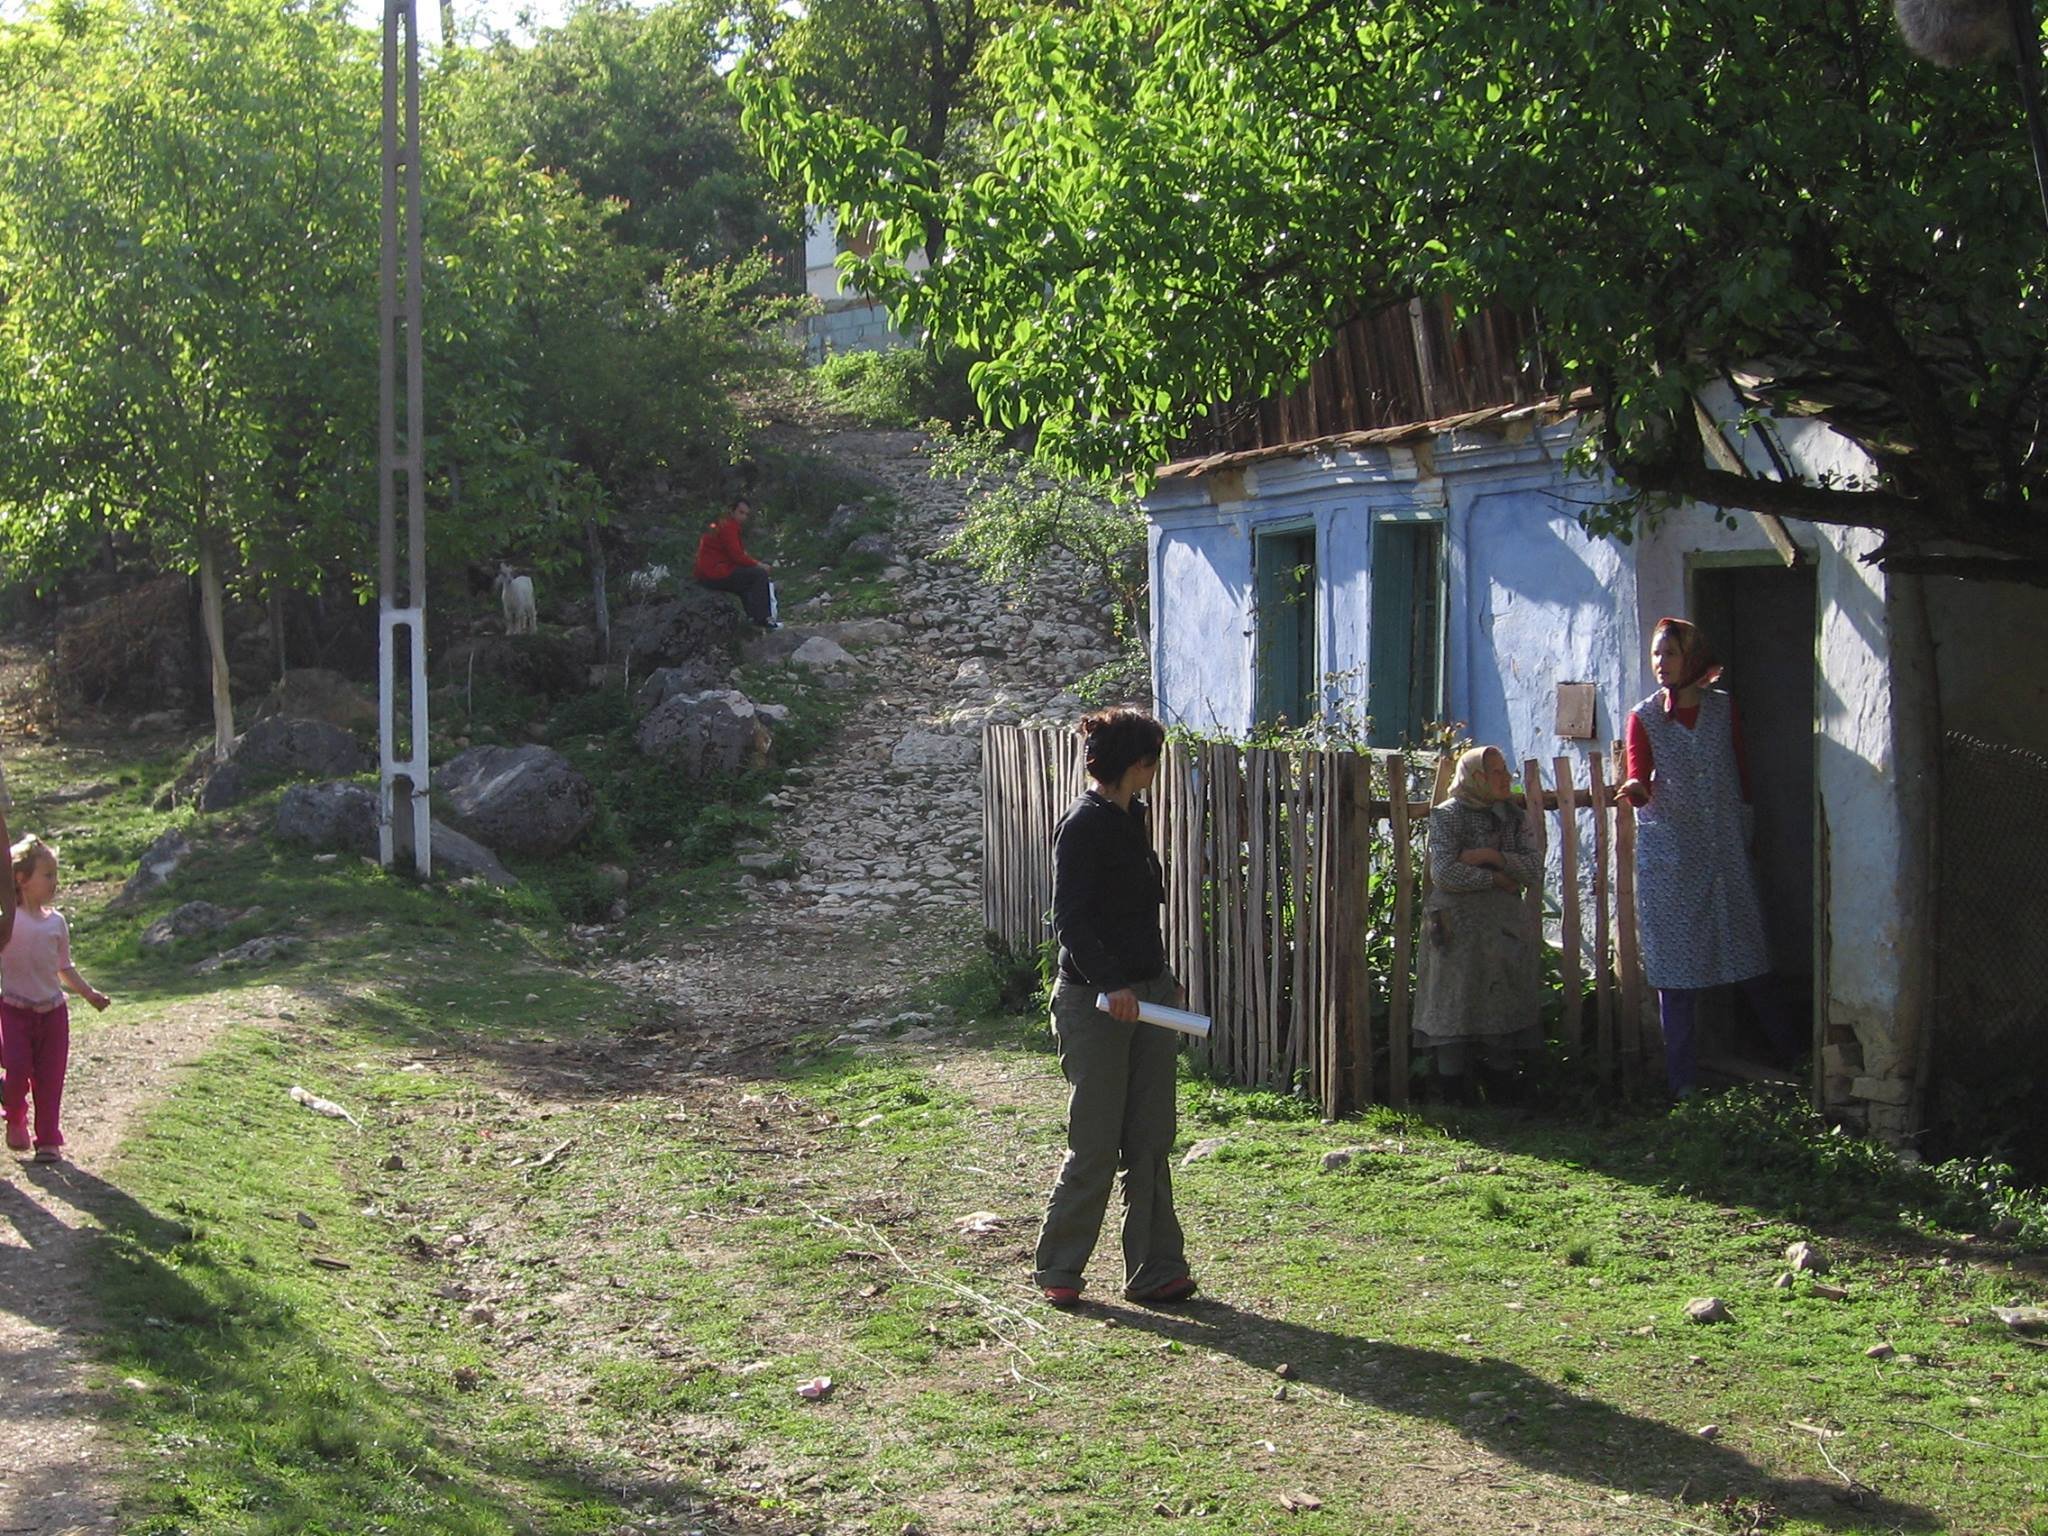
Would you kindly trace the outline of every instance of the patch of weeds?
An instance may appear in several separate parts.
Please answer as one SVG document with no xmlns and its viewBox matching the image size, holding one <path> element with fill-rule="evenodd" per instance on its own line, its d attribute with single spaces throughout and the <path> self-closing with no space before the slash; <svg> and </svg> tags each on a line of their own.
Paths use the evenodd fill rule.
<svg viewBox="0 0 2048 1536">
<path fill-rule="evenodd" d="M 869 427 L 910 429 L 935 416 L 957 421 L 976 419 L 965 380 L 965 362 L 937 362 L 921 348 L 905 347 L 882 351 L 840 352 L 826 357 L 809 375 L 818 405 Z"/>
<path fill-rule="evenodd" d="M 1320 1120 L 1320 1106 L 1302 1096 L 1265 1089 L 1240 1088 L 1203 1077 L 1190 1077 L 1182 1089 L 1183 1110 L 1188 1118 L 1210 1126 L 1226 1126 L 1242 1122 L 1307 1122 Z M 1188 1058 L 1190 1074 L 1201 1070 Z"/>
<path fill-rule="evenodd" d="M 1593 1254 L 1593 1245 L 1588 1239 L 1576 1238 L 1568 1242 L 1562 1252 L 1562 1261 L 1566 1267 L 1574 1268 L 1587 1266 L 1591 1262 Z"/>
</svg>

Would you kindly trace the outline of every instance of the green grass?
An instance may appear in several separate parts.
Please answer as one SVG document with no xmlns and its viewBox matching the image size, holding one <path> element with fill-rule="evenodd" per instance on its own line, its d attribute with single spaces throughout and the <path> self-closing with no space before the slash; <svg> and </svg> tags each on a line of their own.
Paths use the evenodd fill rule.
<svg viewBox="0 0 2048 1536">
<path fill-rule="evenodd" d="M 1112 1305 L 1065 1318 L 1037 1307 L 1024 1281 L 1031 1234 L 1060 1143 L 1058 1069 L 1020 1020 L 992 1014 L 993 971 L 976 967 L 908 1002 L 951 1005 L 964 1019 L 945 1053 L 814 1053 L 781 1079 L 734 1087 L 699 1083 L 597 1027 L 610 1015 L 600 988 L 549 999 L 514 1033 L 497 1024 L 507 993 L 457 979 L 503 956 L 480 919 L 365 1001 L 341 999 L 284 1037 L 237 1036 L 214 1063 L 215 1090 L 161 1113 L 121 1170 L 138 1208 L 114 1281 L 123 1320 L 110 1369 L 196 1387 L 133 1398 L 137 1443 L 199 1446 L 151 1484 L 159 1519 L 202 1508 L 227 1531 L 320 1502 L 402 1530 L 487 1529 L 514 1509 L 540 1529 L 579 1530 L 607 1460 L 565 1450 L 554 1415 L 523 1400 L 519 1383 L 542 1372 L 586 1445 L 624 1449 L 696 1493 L 803 1529 L 1260 1532 L 1506 1529 L 1512 1512 L 1574 1528 L 1745 1527 L 1768 1511 L 1781 1531 L 2048 1530 L 2048 1477 L 2011 1454 L 2048 1440 L 2048 1372 L 2041 1355 L 1983 1321 L 1987 1306 L 2040 1293 L 2037 1259 L 1960 1240 L 1933 1194 L 1916 1204 L 1860 1166 L 1790 1164 L 1760 1184 L 1731 1140 L 1723 1182 L 1696 1187 L 1695 1123 L 1621 1113 L 1577 1124 L 1481 1111 L 1320 1124 L 1297 1099 L 1184 1078 L 1183 1140 L 1222 1135 L 1222 1150 L 1178 1174 L 1181 1208 L 1211 1298 L 1172 1315 Z M 1795 1236 L 1822 1242 L 1848 1301 L 1771 1285 Z M 281 1090 L 303 1079 L 352 1105 L 368 1130 L 299 1122 Z M 1721 1295 L 1734 1322 L 1690 1325 L 1685 1301 Z M 1844 1504 L 1818 1446 L 1872 1492 Z M 225 1124 L 240 1153 L 230 1168 L 203 1154 Z M 804 1402 L 795 1386 L 823 1374 L 837 1383 L 825 1402 Z M 1840 1219 L 1820 1226 L 1788 1212 L 1823 1198 Z M 1098 1289 L 1113 1296 L 1113 1238 L 1095 1264 Z M 957 1225 L 977 1209 L 1003 1218 L 988 1237 Z M 350 1271 L 311 1271 L 310 1251 L 342 1256 Z M 543 1040 L 533 1020 L 593 1021 Z M 1341 1172 L 1322 1171 L 1324 1152 L 1362 1149 Z M 330 1446 L 329 1403 L 355 1427 Z M 1283 1516 L 1279 1495 L 1321 1500 Z"/>
</svg>

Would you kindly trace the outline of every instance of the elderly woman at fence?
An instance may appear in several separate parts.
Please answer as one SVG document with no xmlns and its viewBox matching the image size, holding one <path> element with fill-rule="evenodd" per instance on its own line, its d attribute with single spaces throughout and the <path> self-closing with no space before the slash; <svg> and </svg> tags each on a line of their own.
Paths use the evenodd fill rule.
<svg viewBox="0 0 2048 1536">
<path fill-rule="evenodd" d="M 1522 892 L 1541 880 L 1542 850 L 1527 846 L 1524 820 L 1511 801 L 1512 783 L 1502 752 L 1487 746 L 1462 753 L 1448 797 L 1431 811 L 1427 848 L 1431 888 L 1424 905 L 1414 1046 L 1430 1052 L 1436 1088 L 1444 1097 L 1469 1102 L 1474 1095 L 1473 1067 L 1486 1073 L 1489 1098 L 1508 1097 L 1522 1056 L 1541 1046 L 1538 931 Z"/>
<path fill-rule="evenodd" d="M 1059 945 L 1059 978 L 1050 1004 L 1062 1068 L 1071 1088 L 1067 1127 L 1068 1148 L 1037 1243 L 1034 1277 L 1048 1303 L 1065 1308 L 1077 1304 L 1117 1173 L 1122 1169 L 1124 1293 L 1132 1299 L 1160 1305 L 1181 1300 L 1195 1292 L 1173 1203 L 1169 1156 L 1176 1132 L 1176 1033 L 1138 1020 L 1140 1002 L 1177 1003 L 1179 985 L 1167 968 L 1159 912 L 1164 899 L 1163 873 L 1151 846 L 1144 804 L 1134 797 L 1153 783 L 1163 746 L 1164 728 L 1140 710 L 1118 709 L 1093 712 L 1079 722 L 1089 788 L 1064 816 L 1054 834 L 1053 922 Z"/>
<path fill-rule="evenodd" d="M 1799 1030 L 1769 979 L 1768 943 L 1748 851 L 1749 783 L 1740 716 L 1730 694 L 1710 687 L 1722 671 L 1704 634 L 1688 621 L 1666 617 L 1653 630 L 1650 665 L 1659 690 L 1630 711 L 1625 734 L 1627 777 L 1617 789 L 1637 807 L 1637 899 L 1645 979 L 1657 990 L 1669 1089 L 1679 1099 L 1692 1094 L 1696 1080 L 1694 1029 L 1698 999 L 1707 988 L 1737 984 L 1781 1055 L 1795 1060 L 1800 1048 Z"/>
</svg>

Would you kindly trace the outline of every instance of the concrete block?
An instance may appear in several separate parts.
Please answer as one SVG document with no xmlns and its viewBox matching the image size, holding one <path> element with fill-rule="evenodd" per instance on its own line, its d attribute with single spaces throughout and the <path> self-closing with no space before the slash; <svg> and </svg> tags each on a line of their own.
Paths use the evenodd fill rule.
<svg viewBox="0 0 2048 1536">
<path fill-rule="evenodd" d="M 1869 1075 L 1855 1078 L 1850 1089 L 1854 1096 L 1875 1105 L 1904 1105 L 1910 1100 L 1912 1091 L 1911 1084 L 1903 1078 Z"/>
<path fill-rule="evenodd" d="M 1823 1047 L 1824 1070 L 1829 1077 L 1842 1076 L 1852 1077 L 1862 1073 L 1864 1069 L 1863 1053 L 1860 1044 L 1852 1042 L 1845 1044 L 1830 1044 Z"/>
</svg>

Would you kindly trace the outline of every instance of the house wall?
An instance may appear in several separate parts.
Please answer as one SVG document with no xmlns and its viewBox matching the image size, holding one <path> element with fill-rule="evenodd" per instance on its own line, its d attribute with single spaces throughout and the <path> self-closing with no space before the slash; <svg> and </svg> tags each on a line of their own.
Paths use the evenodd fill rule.
<svg viewBox="0 0 2048 1536">
<path fill-rule="evenodd" d="M 831 212 L 813 207 L 805 241 L 806 293 L 819 304 L 820 310 L 803 321 L 806 355 L 815 362 L 830 354 L 851 351 L 885 350 L 913 344 L 917 339 L 892 327 L 884 307 L 846 285 L 836 264 L 843 247 Z M 925 265 L 923 255 L 912 256 L 909 264 L 914 270 Z"/>
<path fill-rule="evenodd" d="M 1620 736 L 1627 711 L 1650 691 L 1645 638 L 1660 615 L 1689 613 L 1690 574 L 1706 562 L 1781 559 L 1755 516 L 1689 507 L 1648 521 L 1631 545 L 1586 537 L 1575 521 L 1579 507 L 1608 493 L 1603 483 L 1570 476 L 1561 463 L 1572 429 L 1561 426 L 1511 436 L 1442 436 L 1415 449 L 1366 449 L 1269 461 L 1195 482 L 1166 481 L 1150 499 L 1156 705 L 1168 722 L 1234 735 L 1252 725 L 1252 541 L 1259 526 L 1309 521 L 1318 529 L 1320 672 L 1336 675 L 1330 704 L 1360 706 L 1370 629 L 1371 528 L 1378 515 L 1440 514 L 1446 527 L 1446 712 L 1474 740 L 1501 745 L 1513 761 L 1567 755 L 1579 763 Z M 1928 843 L 1942 682 L 1957 681 L 1955 709 L 2048 743 L 2048 681 L 2027 681 L 2013 702 L 1977 660 L 1999 629 L 1974 598 L 1921 590 L 1955 584 L 1889 579 L 1867 562 L 1875 534 L 1792 523 L 1787 530 L 1816 565 L 1817 1035 L 1816 1089 L 1828 1107 L 1895 1137 L 1910 1131 L 1929 1000 L 1932 919 Z M 1780 424 L 1781 449 L 1801 471 L 1848 477 L 1868 471 L 1851 444 L 1808 422 Z M 1596 685 L 1596 739 L 1577 743 L 1555 735 L 1556 685 L 1567 681 Z M 2048 617 L 2034 604 L 2018 633 L 2048 641 Z M 1771 474 L 1761 443 L 1739 445 Z"/>
</svg>

